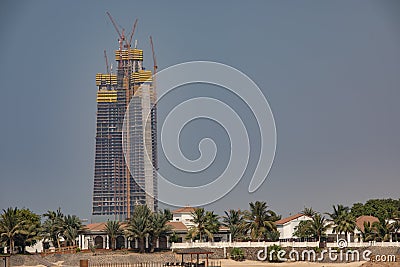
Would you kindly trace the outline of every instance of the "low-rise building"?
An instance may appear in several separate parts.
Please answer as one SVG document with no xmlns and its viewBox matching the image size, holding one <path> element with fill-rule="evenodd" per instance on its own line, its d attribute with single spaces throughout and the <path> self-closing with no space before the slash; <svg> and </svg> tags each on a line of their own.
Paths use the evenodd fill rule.
<svg viewBox="0 0 400 267">
<path fill-rule="evenodd" d="M 279 230 L 280 236 L 280 240 L 286 240 L 296 238 L 294 235 L 296 229 L 301 221 L 305 221 L 312 220 L 311 218 L 303 214 L 297 214 L 284 218 L 275 222 L 278 232 Z"/>
</svg>

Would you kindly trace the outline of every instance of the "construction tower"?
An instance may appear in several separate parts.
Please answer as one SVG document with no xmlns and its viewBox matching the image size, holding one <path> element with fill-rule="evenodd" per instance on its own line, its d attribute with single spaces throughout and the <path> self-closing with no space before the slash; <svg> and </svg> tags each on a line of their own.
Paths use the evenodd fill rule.
<svg viewBox="0 0 400 267">
<path fill-rule="evenodd" d="M 94 222 L 107 219 L 125 220 L 130 217 L 136 205 L 146 205 L 153 211 L 157 211 L 157 140 L 156 95 L 152 79 L 154 74 L 143 67 L 143 50 L 131 47 L 131 41 L 136 25 L 136 21 L 128 42 L 124 35 L 124 30 L 120 31 L 110 14 L 108 14 L 119 36 L 119 48 L 115 52 L 115 59 L 117 63 L 116 74 L 109 72 L 108 60 L 105 53 L 107 69 L 107 74 L 98 73 L 96 77 L 97 93 L 97 116 L 94 181 L 93 196 L 93 206 L 92 213 Z"/>
</svg>

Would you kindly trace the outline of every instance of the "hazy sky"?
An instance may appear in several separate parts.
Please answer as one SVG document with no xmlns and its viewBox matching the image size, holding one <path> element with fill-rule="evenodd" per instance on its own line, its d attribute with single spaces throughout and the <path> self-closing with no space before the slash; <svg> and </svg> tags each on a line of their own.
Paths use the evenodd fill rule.
<svg viewBox="0 0 400 267">
<path fill-rule="evenodd" d="M 152 65 L 148 36 L 153 35 L 160 70 L 178 63 L 196 60 L 210 60 L 230 65 L 247 74 L 261 89 L 270 104 L 275 118 L 278 139 L 276 158 L 268 178 L 257 192 L 247 193 L 253 163 L 237 187 L 222 199 L 206 207 L 219 213 L 230 208 L 247 208 L 250 201 L 261 200 L 268 202 L 271 208 L 284 215 L 293 214 L 308 206 L 320 211 L 329 211 L 332 204 L 362 202 L 372 198 L 400 198 L 400 146 L 400 16 L 400 1 L 226 1 L 176 2 L 120 1 L 2 1 L 0 5 L 0 79 L 2 124 L 0 134 L 0 209 L 12 206 L 27 207 L 38 213 L 61 207 L 64 212 L 86 218 L 90 217 L 93 180 L 96 107 L 95 73 L 105 71 L 103 49 L 107 50 L 111 62 L 117 45 L 117 35 L 105 14 L 108 10 L 122 26 L 129 30 L 135 18 L 139 19 L 136 35 L 139 48 L 145 49 L 145 65 L 150 69 Z M 174 172 L 160 154 L 160 170 L 172 174 L 179 183 L 198 184 L 199 179 L 209 181 L 223 169 L 229 154 L 229 143 L 222 128 L 209 120 L 198 120 L 186 126 L 181 137 L 182 150 L 190 159 L 198 156 L 197 144 L 203 137 L 213 137 L 218 145 L 216 164 L 201 175 L 192 177 Z M 220 88 L 213 86 L 192 85 L 179 88 L 160 105 L 159 119 L 161 123 L 170 108 L 194 96 L 208 96 L 227 101 L 247 120 L 248 131 L 255 149 L 250 158 L 257 159 L 259 138 L 248 109 L 243 103 Z"/>
</svg>

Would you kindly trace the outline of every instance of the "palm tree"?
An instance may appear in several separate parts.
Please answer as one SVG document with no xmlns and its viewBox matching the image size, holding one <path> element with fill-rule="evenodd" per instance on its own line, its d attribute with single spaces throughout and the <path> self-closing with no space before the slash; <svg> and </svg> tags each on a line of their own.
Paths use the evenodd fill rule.
<svg viewBox="0 0 400 267">
<path fill-rule="evenodd" d="M 366 242 L 375 240 L 376 238 L 377 233 L 375 232 L 373 227 L 372 226 L 370 222 L 364 221 L 363 228 L 365 229 L 360 229 L 358 228 L 361 233 L 362 239 L 362 240 Z"/>
<path fill-rule="evenodd" d="M 243 214 L 244 213 L 239 210 L 234 210 L 232 209 L 227 212 L 226 210 L 225 212 L 225 216 L 223 216 L 223 225 L 229 228 L 231 236 L 232 241 L 236 241 L 243 236 L 244 228 L 244 221 Z"/>
<path fill-rule="evenodd" d="M 111 249 L 114 250 L 115 250 L 116 244 L 116 239 L 118 235 L 122 234 L 121 224 L 117 221 L 112 221 L 108 220 L 105 226 L 105 231 L 111 242 Z"/>
<path fill-rule="evenodd" d="M 310 220 L 303 220 L 305 221 L 300 221 L 298 225 L 295 229 L 295 231 L 293 235 L 300 238 L 310 238 L 314 236 L 315 234 L 311 229 L 311 225 L 312 221 Z"/>
<path fill-rule="evenodd" d="M 316 210 L 315 212 L 311 206 L 310 208 L 304 207 L 303 211 L 300 213 L 303 214 L 305 216 L 307 216 L 311 218 L 316 214 Z"/>
<path fill-rule="evenodd" d="M 391 234 L 391 233 L 393 229 L 390 223 L 386 220 L 380 217 L 379 222 L 377 221 L 372 224 L 373 227 L 375 232 L 376 232 L 376 236 L 375 241 L 377 241 L 382 242 L 380 241 L 386 242 L 390 240 Z"/>
<path fill-rule="evenodd" d="M 317 238 L 319 242 L 321 241 L 321 237 L 324 236 L 329 226 L 330 225 L 326 223 L 326 218 L 319 213 L 316 213 L 313 217 L 311 222 L 310 225 L 310 229 L 314 236 L 315 237 Z"/>
<path fill-rule="evenodd" d="M 24 223 L 24 221 L 20 220 L 18 215 L 18 211 L 17 208 L 11 208 L 11 207 L 6 210 L 3 209 L 3 214 L 1 214 L 0 221 L 0 237 L 6 241 L 7 242 L 10 249 L 10 253 L 13 254 L 14 252 L 14 246 L 15 238 L 17 234 L 23 233 Z"/>
<path fill-rule="evenodd" d="M 344 233 L 347 238 L 349 237 L 348 234 L 353 234 L 355 229 L 356 229 L 356 225 L 355 218 L 349 213 L 344 213 L 336 220 L 336 224 L 333 229 L 333 233 L 337 233 L 339 234 Z"/>
<path fill-rule="evenodd" d="M 333 221 L 335 222 L 344 214 L 350 213 L 348 212 L 350 211 L 349 207 L 346 207 L 340 204 L 336 206 L 333 206 L 334 212 L 332 213 L 325 213 L 330 216 Z"/>
<path fill-rule="evenodd" d="M 276 226 L 274 222 L 279 218 L 274 212 L 268 209 L 266 202 L 255 201 L 255 203 L 251 202 L 250 204 L 250 211 L 245 211 L 244 217 L 245 221 L 245 229 L 250 232 L 250 237 L 254 240 L 258 240 L 265 238 L 265 234 L 270 231 L 276 231 Z"/>
<path fill-rule="evenodd" d="M 356 226 L 355 222 L 355 218 L 351 215 L 349 207 L 346 207 L 340 204 L 336 206 L 333 206 L 333 213 L 325 213 L 330 216 L 332 222 L 331 225 L 335 228 L 332 230 L 338 234 L 345 233 L 346 237 L 349 238 L 348 233 L 354 233 Z"/>
<path fill-rule="evenodd" d="M 203 241 L 203 238 L 206 234 L 209 238 L 213 238 L 213 235 L 211 231 L 206 227 L 207 223 L 207 217 L 204 208 L 198 208 L 191 214 L 193 218 L 189 221 L 194 222 L 195 226 L 191 227 L 188 232 L 188 236 L 192 239 L 195 239 L 198 235 L 200 241 Z"/>
<path fill-rule="evenodd" d="M 68 216 L 64 216 L 61 222 L 61 225 L 63 229 L 62 235 L 65 239 L 67 241 L 67 245 L 76 245 L 76 237 L 77 239 L 79 233 L 83 228 L 81 220 L 75 215 L 66 215 Z"/>
<path fill-rule="evenodd" d="M 151 213 L 150 209 L 147 206 L 143 205 L 137 205 L 139 206 L 135 206 L 135 208 L 131 218 L 128 223 L 127 229 L 126 232 L 127 237 L 132 238 L 138 238 L 139 240 L 139 252 L 142 253 L 145 251 L 144 245 L 146 236 L 150 233 L 151 229 L 151 223 L 150 219 Z"/>
<path fill-rule="evenodd" d="M 79 233 L 78 229 L 74 228 L 70 226 L 69 226 L 64 230 L 63 235 L 63 236 L 67 242 L 67 245 L 70 245 L 75 246 L 76 244 L 76 238 L 78 237 Z"/>
<path fill-rule="evenodd" d="M 219 216 L 212 211 L 206 211 L 206 221 L 205 228 L 209 230 L 208 231 L 212 233 L 212 235 L 213 235 L 219 231 L 221 224 L 219 220 Z M 211 238 L 212 240 L 213 236 L 212 236 L 208 238 Z"/>
<path fill-rule="evenodd" d="M 160 236 L 164 235 L 169 231 L 171 230 L 171 226 L 166 224 L 169 220 L 168 214 L 157 212 L 158 213 L 153 213 L 150 218 L 151 224 L 150 236 L 152 241 L 151 252 L 154 252 L 157 242 Z"/>
<path fill-rule="evenodd" d="M 60 248 L 60 238 L 62 235 L 64 231 L 64 224 L 63 220 L 64 216 L 61 212 L 59 208 L 57 211 L 49 211 L 43 215 L 43 216 L 47 217 L 46 221 L 43 224 L 43 232 L 42 234 L 45 239 L 48 239 L 52 241 L 54 247 Z"/>
<path fill-rule="evenodd" d="M 172 212 L 168 209 L 164 209 L 162 212 L 167 219 L 168 220 L 172 220 L 173 218 L 173 216 Z"/>
<path fill-rule="evenodd" d="M 40 225 L 40 223 L 33 223 L 25 221 L 23 224 L 23 230 L 16 236 L 17 240 L 16 244 L 20 244 L 22 248 L 22 252 L 24 255 L 25 251 L 25 248 L 27 245 L 30 246 L 34 244 L 43 238 L 40 235 L 42 229 Z"/>
<path fill-rule="evenodd" d="M 14 247 L 20 247 L 23 254 L 25 253 L 25 247 L 28 246 L 34 245 L 37 241 L 41 239 L 40 235 L 41 229 L 41 225 L 40 216 L 25 208 L 21 209 L 17 209 L 17 215 L 19 221 L 23 221 L 22 230 L 20 233 L 15 236 Z"/>
</svg>

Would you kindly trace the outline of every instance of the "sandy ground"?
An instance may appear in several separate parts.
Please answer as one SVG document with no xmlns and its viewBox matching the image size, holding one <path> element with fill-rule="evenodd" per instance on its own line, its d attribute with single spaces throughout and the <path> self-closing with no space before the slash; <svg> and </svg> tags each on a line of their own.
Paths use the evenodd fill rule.
<svg viewBox="0 0 400 267">
<path fill-rule="evenodd" d="M 247 260 L 242 262 L 238 262 L 231 260 L 217 260 L 222 262 L 221 263 L 222 267 L 240 267 L 244 266 L 249 267 L 258 267 L 262 266 L 279 267 L 357 267 L 361 266 L 364 262 L 342 263 L 319 263 L 301 262 L 279 263 L 271 263 L 256 261 L 249 261 Z"/>
<path fill-rule="evenodd" d="M 357 267 L 361 266 L 364 262 L 344 263 L 314 263 L 302 262 L 280 263 L 269 263 L 257 261 L 248 261 L 238 262 L 231 260 L 227 260 L 223 259 L 223 260 L 218 260 L 218 262 L 220 261 L 222 266 L 223 267 L 240 267 L 244 266 L 249 267 L 258 267 L 262 266 L 275 267 Z M 57 262 L 55 266 L 62 266 L 62 262 Z M 17 267 L 33 267 L 35 266 L 27 266 L 22 265 Z M 44 265 L 37 265 L 37 266 L 34 267 L 45 267 Z"/>
</svg>

